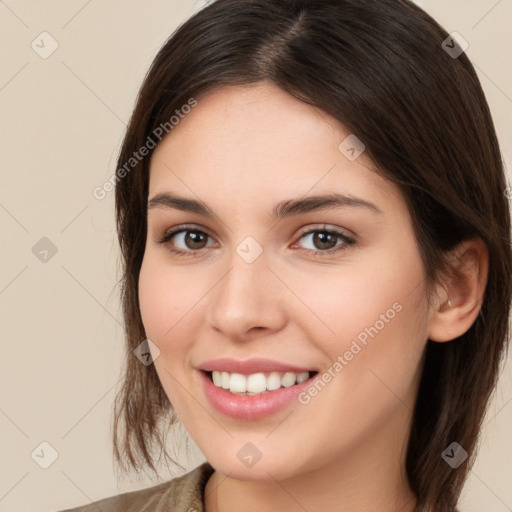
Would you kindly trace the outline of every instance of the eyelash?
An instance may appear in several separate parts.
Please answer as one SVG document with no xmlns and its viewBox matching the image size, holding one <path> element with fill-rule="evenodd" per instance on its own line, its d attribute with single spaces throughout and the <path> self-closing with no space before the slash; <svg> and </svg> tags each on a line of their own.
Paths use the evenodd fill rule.
<svg viewBox="0 0 512 512">
<path fill-rule="evenodd" d="M 343 241 L 344 243 L 331 249 L 320 251 L 316 251 L 309 249 L 302 249 L 307 252 L 314 252 L 314 257 L 319 256 L 330 255 L 337 252 L 345 250 L 349 247 L 356 244 L 355 240 L 347 236 L 341 232 L 333 229 L 313 229 L 302 232 L 299 237 L 300 239 L 313 233 L 327 233 L 335 236 Z M 180 225 L 170 231 L 164 233 L 156 242 L 160 244 L 167 244 L 176 235 L 183 232 L 201 233 L 209 237 L 208 233 L 204 231 L 196 229 L 192 226 L 186 225 Z M 203 250 L 183 250 L 169 247 L 170 251 L 180 256 L 194 256 Z"/>
</svg>

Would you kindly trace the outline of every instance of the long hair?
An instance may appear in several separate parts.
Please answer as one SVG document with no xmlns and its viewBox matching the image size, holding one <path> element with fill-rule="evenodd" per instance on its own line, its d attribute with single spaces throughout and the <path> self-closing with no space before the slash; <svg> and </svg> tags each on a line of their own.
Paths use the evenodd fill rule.
<svg viewBox="0 0 512 512">
<path fill-rule="evenodd" d="M 497 137 L 486 99 L 472 64 L 454 39 L 430 16 L 408 0 L 217 0 L 192 16 L 173 33 L 156 56 L 144 80 L 119 154 L 115 197 L 117 226 L 123 269 L 121 294 L 126 336 L 126 366 L 123 385 L 114 404 L 114 454 L 122 468 L 154 468 L 155 454 L 169 458 L 164 434 L 178 419 L 159 381 L 154 365 L 142 366 L 132 352 L 146 338 L 138 303 L 138 279 L 145 248 L 150 149 L 144 158 L 133 160 L 133 155 L 164 129 L 172 136 L 170 119 L 182 106 L 224 85 L 242 85 L 268 80 L 300 100 L 325 110 L 365 143 L 367 154 L 378 168 L 377 172 L 399 186 L 408 208 L 426 274 L 429 293 L 449 267 L 446 253 L 464 240 L 480 237 L 489 250 L 489 278 L 479 315 L 467 333 L 447 343 L 427 342 L 424 364 L 408 442 L 406 464 L 407 477 L 421 507 L 441 512 L 454 509 L 475 456 L 480 428 L 503 361 L 510 332 L 509 320 L 512 289 L 512 265 L 509 204 L 505 193 L 507 186 Z M 471 455 L 461 466 L 453 470 L 440 455 L 455 440 Z"/>
</svg>

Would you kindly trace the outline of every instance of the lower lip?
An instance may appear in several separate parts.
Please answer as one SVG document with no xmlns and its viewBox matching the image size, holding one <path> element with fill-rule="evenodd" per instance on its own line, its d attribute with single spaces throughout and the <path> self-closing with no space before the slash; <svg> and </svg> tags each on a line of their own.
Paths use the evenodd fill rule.
<svg viewBox="0 0 512 512">
<path fill-rule="evenodd" d="M 301 392 L 311 385 L 318 373 L 301 383 L 288 387 L 281 387 L 280 389 L 256 395 L 239 395 L 233 394 L 226 390 L 215 386 L 207 374 L 203 371 L 199 371 L 206 395 L 211 404 L 220 412 L 225 415 L 236 419 L 255 420 L 269 416 L 285 408 L 293 402 Z"/>
</svg>

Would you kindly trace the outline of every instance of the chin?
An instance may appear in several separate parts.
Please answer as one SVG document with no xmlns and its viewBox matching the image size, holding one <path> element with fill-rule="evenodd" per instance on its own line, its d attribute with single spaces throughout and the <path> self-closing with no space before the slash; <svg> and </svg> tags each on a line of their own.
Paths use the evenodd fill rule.
<svg viewBox="0 0 512 512">
<path fill-rule="evenodd" d="M 296 443 L 289 452 L 284 452 L 278 447 L 256 448 L 257 443 L 245 442 L 233 442 L 229 448 L 225 448 L 220 452 L 213 452 L 206 455 L 208 462 L 220 473 L 236 479 L 252 481 L 264 481 L 285 480 L 301 474 L 306 467 L 308 471 L 312 469 L 303 453 L 298 461 Z"/>
</svg>

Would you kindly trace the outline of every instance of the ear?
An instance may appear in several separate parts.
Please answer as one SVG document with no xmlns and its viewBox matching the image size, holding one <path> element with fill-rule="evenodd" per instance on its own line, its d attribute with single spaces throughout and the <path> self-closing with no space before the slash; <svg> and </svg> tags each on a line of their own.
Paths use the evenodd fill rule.
<svg viewBox="0 0 512 512">
<path fill-rule="evenodd" d="M 452 340 L 464 334 L 472 325 L 480 312 L 488 277 L 489 259 L 487 246 L 479 237 L 459 244 L 450 255 L 451 266 L 455 271 L 454 275 L 446 276 L 436 288 L 437 296 L 432 305 L 428 335 L 429 339 L 436 342 L 444 342 Z"/>
</svg>

